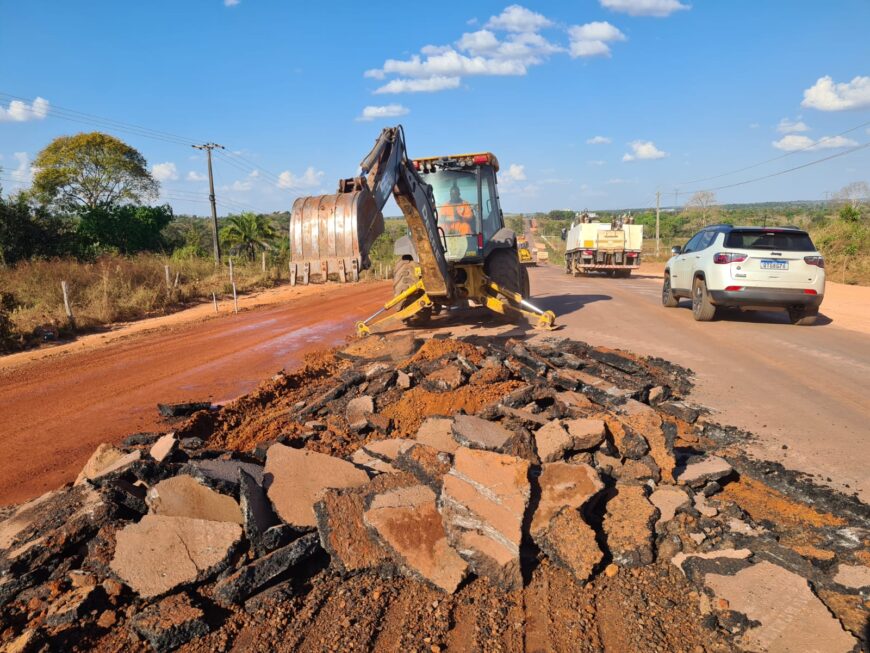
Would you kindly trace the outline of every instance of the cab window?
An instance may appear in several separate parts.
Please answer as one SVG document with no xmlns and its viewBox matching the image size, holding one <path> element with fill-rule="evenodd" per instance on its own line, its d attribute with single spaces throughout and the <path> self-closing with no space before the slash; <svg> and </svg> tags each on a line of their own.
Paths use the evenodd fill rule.
<svg viewBox="0 0 870 653">
<path fill-rule="evenodd" d="M 683 249 L 682 254 L 698 251 L 698 246 L 705 232 L 700 232 L 690 239 L 690 240 Z"/>
<path fill-rule="evenodd" d="M 481 211 L 483 220 L 482 229 L 485 239 L 489 240 L 502 226 L 498 208 L 494 176 L 492 170 L 488 167 L 481 168 Z"/>
</svg>

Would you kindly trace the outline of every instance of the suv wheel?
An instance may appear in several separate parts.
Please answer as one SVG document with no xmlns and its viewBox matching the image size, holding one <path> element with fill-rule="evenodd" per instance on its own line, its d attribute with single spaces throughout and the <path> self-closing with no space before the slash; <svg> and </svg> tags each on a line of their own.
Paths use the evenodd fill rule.
<svg viewBox="0 0 870 653">
<path fill-rule="evenodd" d="M 792 307 L 788 309 L 789 320 L 793 325 L 808 326 L 815 324 L 818 314 L 818 308 Z"/>
<path fill-rule="evenodd" d="M 662 304 L 666 307 L 677 307 L 679 302 L 678 298 L 673 293 L 671 288 L 670 273 L 666 270 L 665 273 L 662 291 Z"/>
<path fill-rule="evenodd" d="M 711 303 L 707 292 L 705 280 L 700 278 L 696 278 L 693 284 L 692 295 L 692 308 L 693 316 L 696 321 L 710 321 L 715 317 L 716 311 L 716 306 Z"/>
</svg>

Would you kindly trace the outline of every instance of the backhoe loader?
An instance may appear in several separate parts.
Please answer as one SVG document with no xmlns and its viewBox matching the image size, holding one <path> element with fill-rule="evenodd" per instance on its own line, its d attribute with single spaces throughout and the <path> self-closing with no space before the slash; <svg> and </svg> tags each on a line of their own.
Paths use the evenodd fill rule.
<svg viewBox="0 0 870 653">
<path fill-rule="evenodd" d="M 397 259 L 393 276 L 394 296 L 378 312 L 356 325 L 361 336 L 391 320 L 401 320 L 408 324 L 421 324 L 443 309 L 465 305 L 469 302 L 510 318 L 529 318 L 538 328 L 552 329 L 556 318 L 552 311 L 543 311 L 529 302 L 529 273 L 519 262 L 516 233 L 505 227 L 497 190 L 498 160 L 490 152 L 412 159 L 408 158 L 402 126 L 383 129 L 370 153 L 362 160 L 360 176 L 339 180 L 337 194 L 297 198 L 293 205 L 290 223 L 291 283 L 337 276 L 341 281 L 358 280 L 360 271 L 370 267 L 369 251 L 373 242 L 384 230 L 382 210 L 390 195 L 394 197 L 408 224 L 408 234 L 397 240 L 393 249 Z"/>
</svg>

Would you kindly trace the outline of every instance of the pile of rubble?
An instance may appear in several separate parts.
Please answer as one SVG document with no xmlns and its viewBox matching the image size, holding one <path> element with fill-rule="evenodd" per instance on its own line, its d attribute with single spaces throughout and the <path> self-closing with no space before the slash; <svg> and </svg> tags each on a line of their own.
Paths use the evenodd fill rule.
<svg viewBox="0 0 870 653">
<path fill-rule="evenodd" d="M 860 645 L 870 597 L 867 516 L 859 505 L 847 518 L 796 504 L 773 488 L 752 486 L 725 449 L 713 456 L 718 428 L 679 398 L 688 392 L 688 372 L 658 360 L 644 360 L 571 341 L 550 339 L 482 341 L 398 337 L 361 340 L 292 374 L 281 374 L 249 396 L 222 409 L 198 411 L 170 433 L 130 435 L 121 446 L 101 445 L 72 485 L 10 510 L 0 525 L 0 651 L 151 647 L 156 650 L 225 648 L 252 630 L 264 651 L 306 611 L 319 586 L 365 578 L 418 585 L 417 595 L 447 597 L 400 609 L 430 612 L 431 636 L 398 635 L 406 650 L 442 650 L 452 626 L 439 612 L 442 603 L 458 614 L 469 605 L 448 597 L 474 593 L 476 583 L 530 605 L 544 571 L 575 590 L 649 597 L 647 567 L 673 590 L 661 598 L 655 633 L 637 641 L 605 622 L 613 604 L 591 600 L 576 616 L 587 629 L 600 619 L 588 649 L 788 650 L 851 651 Z M 685 627 L 669 633 L 688 594 L 697 618 L 697 636 Z M 777 501 L 806 514 L 785 526 L 763 512 Z M 484 639 L 486 649 L 512 648 L 495 643 L 510 627 L 508 614 Z M 382 590 L 368 588 L 357 597 L 379 611 Z M 532 648 L 534 627 L 527 617 L 523 647 Z M 371 626 L 370 643 L 389 627 Z"/>
</svg>

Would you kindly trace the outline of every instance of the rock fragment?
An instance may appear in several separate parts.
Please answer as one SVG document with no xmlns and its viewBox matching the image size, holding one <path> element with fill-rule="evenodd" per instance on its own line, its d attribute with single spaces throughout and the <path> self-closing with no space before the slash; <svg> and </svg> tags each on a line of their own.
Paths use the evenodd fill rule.
<svg viewBox="0 0 870 653">
<path fill-rule="evenodd" d="M 649 502 L 642 486 L 619 485 L 612 491 L 613 495 L 607 503 L 603 526 L 607 541 L 607 546 L 611 553 L 616 564 L 625 567 L 637 567 L 651 564 L 654 559 L 652 544 L 653 540 L 653 526 L 659 515 L 658 509 Z"/>
<path fill-rule="evenodd" d="M 596 472 L 590 465 L 562 462 L 544 463 L 538 482 L 540 489 L 540 498 L 530 524 L 530 534 L 538 542 L 538 534 L 548 529 L 550 520 L 567 508 L 578 511 L 596 494 L 605 487 Z"/>
<path fill-rule="evenodd" d="M 401 568 L 411 575 L 425 580 L 448 593 L 453 593 L 466 574 L 467 564 L 448 544 L 441 518 L 436 506 L 436 495 L 429 487 L 421 485 L 392 490 L 374 497 L 364 516 L 365 523 L 375 531 L 378 537 L 393 554 Z"/>
<path fill-rule="evenodd" d="M 425 419 L 419 428 L 416 434 L 415 439 L 419 442 L 444 452 L 452 454 L 461 445 L 454 439 L 452 430 L 453 420 L 449 418 L 430 417 Z"/>
<path fill-rule="evenodd" d="M 374 473 L 392 473 L 397 471 L 390 463 L 386 462 L 382 459 L 370 455 L 366 449 L 362 448 L 354 452 L 351 457 L 351 461 L 357 465 L 365 468 Z"/>
<path fill-rule="evenodd" d="M 393 461 L 403 450 L 409 447 L 413 444 L 412 440 L 400 438 L 391 438 L 368 443 L 362 448 L 370 455 L 388 463 Z"/>
<path fill-rule="evenodd" d="M 838 568 L 833 580 L 839 585 L 853 589 L 861 589 L 870 588 L 870 567 L 857 565 L 844 565 L 840 564 Z"/>
<path fill-rule="evenodd" d="M 579 582 L 586 582 L 595 568 L 602 560 L 604 555 L 597 544 L 595 532 L 583 519 L 578 511 L 572 508 L 565 508 L 549 521 L 545 530 L 540 533 L 536 539 L 542 551 L 554 562 L 572 573 Z"/>
<path fill-rule="evenodd" d="M 701 487 L 712 481 L 718 481 L 728 476 L 733 472 L 733 468 L 727 461 L 720 457 L 716 456 L 708 456 L 691 462 L 681 469 L 677 469 L 675 474 L 677 482 L 696 488 Z"/>
<path fill-rule="evenodd" d="M 675 517 L 677 510 L 690 505 L 691 501 L 687 493 L 683 490 L 679 488 L 671 486 L 660 486 L 650 495 L 649 500 L 655 507 L 659 509 L 660 514 L 655 526 L 657 527 L 670 521 Z"/>
<path fill-rule="evenodd" d="M 564 457 L 565 452 L 571 448 L 572 440 L 568 432 L 563 426 L 560 420 L 553 420 L 536 431 L 534 435 L 537 452 L 541 462 L 546 463 L 555 461 Z"/>
<path fill-rule="evenodd" d="M 348 404 L 346 410 L 346 418 L 351 429 L 357 431 L 364 429 L 368 426 L 368 415 L 374 412 L 374 403 L 372 397 L 365 395 L 352 399 Z"/>
<path fill-rule="evenodd" d="M 454 466 L 445 477 L 439 504 L 448 538 L 451 544 L 479 575 L 485 576 L 506 589 L 522 587 L 522 578 L 519 559 L 519 548 L 522 537 L 522 526 L 530 496 L 528 476 L 529 463 L 523 459 L 507 455 L 461 447 L 455 453 Z"/>
<path fill-rule="evenodd" d="M 201 484 L 191 476 L 179 475 L 159 482 L 149 490 L 146 496 L 146 502 L 153 514 L 243 524 L 243 519 L 239 504 L 231 497 L 219 493 Z"/>
<path fill-rule="evenodd" d="M 405 448 L 394 461 L 394 465 L 399 469 L 412 474 L 423 483 L 435 490 L 439 491 L 445 474 L 450 470 L 452 463 L 451 455 L 420 443 L 414 443 L 411 447 Z"/>
<path fill-rule="evenodd" d="M 297 528 L 312 527 L 317 525 L 313 507 L 324 489 L 354 487 L 365 484 L 368 480 L 368 475 L 347 461 L 327 455 L 307 450 L 294 449 L 280 444 L 274 444 L 268 450 L 265 471 L 268 483 L 267 493 L 278 515 L 287 523 Z"/>
<path fill-rule="evenodd" d="M 263 542 L 264 535 L 269 528 L 278 524 L 278 520 L 271 506 L 264 490 L 254 477 L 247 473 L 244 469 L 239 469 L 240 506 L 243 518 L 243 526 L 245 534 L 257 555 L 262 555 L 266 548 Z"/>
<path fill-rule="evenodd" d="M 367 504 L 378 494 L 398 488 L 418 485 L 419 481 L 409 473 L 380 475 L 365 485 L 354 488 L 326 490 L 315 506 L 315 510 L 321 545 L 330 556 L 332 566 L 345 575 L 367 569 L 375 569 L 388 572 L 395 572 L 391 557 L 380 542 L 371 537 L 363 519 Z"/>
<path fill-rule="evenodd" d="M 796 651 L 833 653 L 853 651 L 858 642 L 852 635 L 845 631 L 838 621 L 812 592 L 806 579 L 777 565 L 764 561 L 740 570 L 732 576 L 707 573 L 703 581 L 718 598 L 727 601 L 729 609 L 744 614 L 750 620 L 759 624 L 749 627 L 739 639 L 739 643 L 745 650 L 784 653 Z"/>
<path fill-rule="evenodd" d="M 137 450 L 130 453 L 125 453 L 109 444 L 105 443 L 98 446 L 83 468 L 75 481 L 75 485 L 80 485 L 89 480 L 95 480 L 126 468 L 141 459 L 141 452 Z"/>
<path fill-rule="evenodd" d="M 157 653 L 162 653 L 173 650 L 194 638 L 206 635 L 209 631 L 209 627 L 205 620 L 203 610 L 193 605 L 187 594 L 178 594 L 164 599 L 158 603 L 146 608 L 131 620 L 131 626 L 134 631 L 149 642 Z"/>
<path fill-rule="evenodd" d="M 452 428 L 455 440 L 464 447 L 499 452 L 503 451 L 515 434 L 496 423 L 474 416 L 461 414 L 454 417 Z"/>
<path fill-rule="evenodd" d="M 219 581 L 215 586 L 213 592 L 216 598 L 226 604 L 236 604 L 261 590 L 264 586 L 296 565 L 313 555 L 319 548 L 319 539 L 317 533 L 309 533 L 291 543 L 255 560 L 231 575 Z"/>
<path fill-rule="evenodd" d="M 201 581 L 220 571 L 226 564 L 229 554 L 241 539 L 242 529 L 238 524 L 180 517 L 148 514 L 140 522 L 128 525 L 117 533 L 115 551 L 110 567 L 126 584 L 144 598 L 159 596 L 181 585 Z"/>
<path fill-rule="evenodd" d="M 55 600 L 49 607 L 46 613 L 46 625 L 53 628 L 77 623 L 92 611 L 98 609 L 106 599 L 105 593 L 102 587 L 92 585 L 88 586 L 76 587 L 69 592 Z"/>
<path fill-rule="evenodd" d="M 580 451 L 596 448 L 604 442 L 606 431 L 604 422 L 600 419 L 573 419 L 565 420 L 564 425 L 567 429 L 572 441 L 572 449 Z"/>
<path fill-rule="evenodd" d="M 635 433 L 641 435 L 648 443 L 651 456 L 660 470 L 662 479 L 672 483 L 676 462 L 672 443 L 663 431 L 661 417 L 654 408 L 633 399 L 627 399 L 618 409 L 621 414 L 620 421 Z"/>
<path fill-rule="evenodd" d="M 452 364 L 446 366 L 431 373 L 426 377 L 426 384 L 435 390 L 444 391 L 452 391 L 458 389 L 464 382 L 464 376 L 462 371 L 456 364 Z"/>
<path fill-rule="evenodd" d="M 178 442 L 175 436 L 174 432 L 169 432 L 159 438 L 151 447 L 149 451 L 149 455 L 158 462 L 162 462 L 168 458 L 173 453 L 177 446 Z"/>
</svg>

